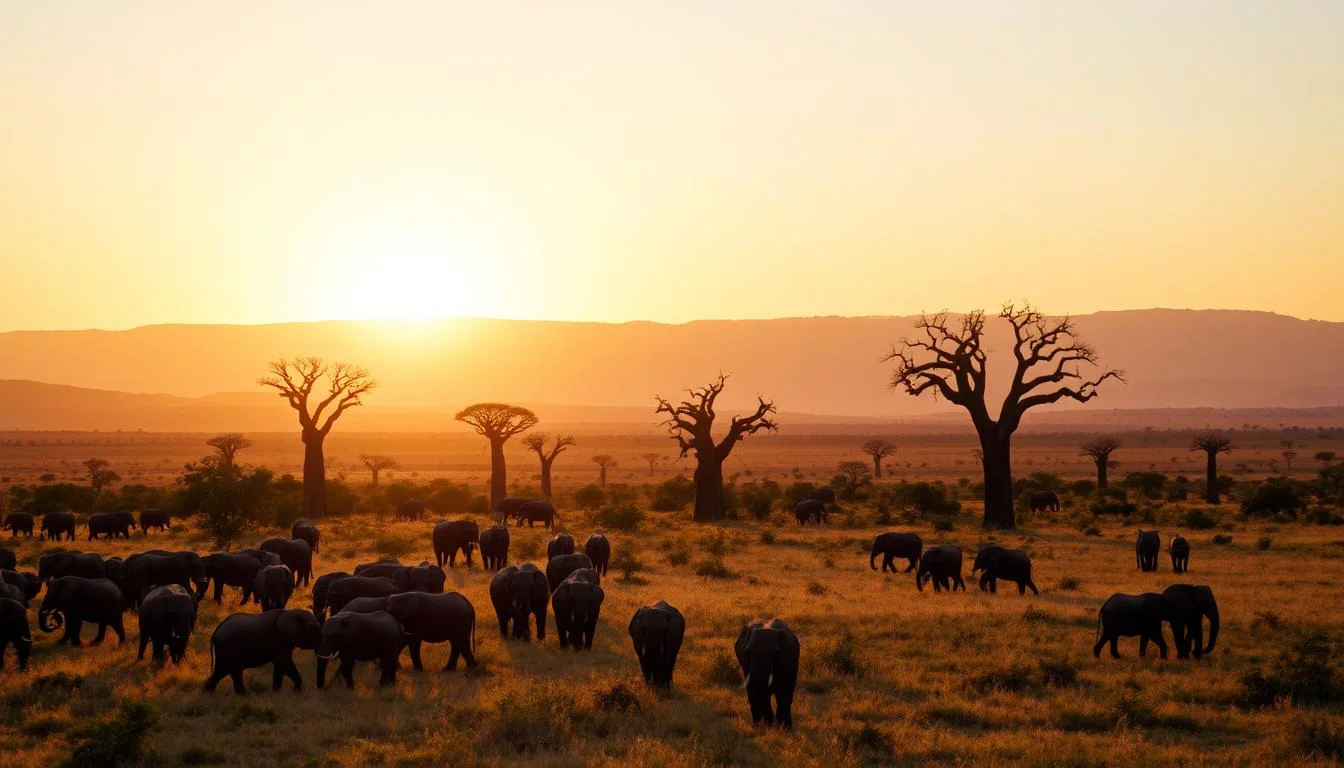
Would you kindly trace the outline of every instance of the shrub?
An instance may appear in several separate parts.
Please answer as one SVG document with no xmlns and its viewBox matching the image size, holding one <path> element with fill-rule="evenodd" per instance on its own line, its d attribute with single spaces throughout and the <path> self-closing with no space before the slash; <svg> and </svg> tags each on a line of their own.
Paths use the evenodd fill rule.
<svg viewBox="0 0 1344 768">
<path fill-rule="evenodd" d="M 1105 514 L 1127 516 L 1133 515 L 1137 511 L 1137 507 L 1131 503 L 1111 502 L 1097 503 L 1091 506 L 1091 512 L 1095 515 L 1101 515 Z"/>
<path fill-rule="evenodd" d="M 695 570 L 696 575 L 709 578 L 719 578 L 724 579 L 733 578 L 734 574 L 729 570 L 720 557 L 715 556 L 711 556 L 697 563 Z"/>
<path fill-rule="evenodd" d="M 929 517 L 954 515 L 960 511 L 962 504 L 950 498 L 946 487 L 941 484 L 923 482 L 911 483 L 903 482 L 893 487 L 893 493 L 899 505 L 922 517 Z"/>
<path fill-rule="evenodd" d="M 523 691 L 511 690 L 500 699 L 493 714 L 493 722 L 486 727 L 483 736 L 486 743 L 506 745 L 518 754 L 552 752 L 564 749 L 573 737 L 575 707 L 573 694 L 552 685 Z"/>
<path fill-rule="evenodd" d="M 610 566 L 620 572 L 622 581 L 628 582 L 633 580 L 638 572 L 644 570 L 645 565 L 638 557 L 631 547 L 622 547 L 617 549 L 610 562 Z"/>
<path fill-rule="evenodd" d="M 687 543 L 683 540 L 679 540 L 671 545 L 667 551 L 667 559 L 669 564 L 673 566 L 683 566 L 689 563 L 690 557 L 690 552 Z"/>
<path fill-rule="evenodd" d="M 1045 686 L 1057 688 L 1071 686 L 1077 683 L 1077 677 L 1079 670 L 1078 664 L 1067 659 L 1043 659 L 1038 662 L 1038 671 L 1041 681 Z"/>
<path fill-rule="evenodd" d="M 1326 714 L 1313 713 L 1295 715 L 1289 732 L 1292 745 L 1297 751 L 1306 756 L 1332 761 L 1344 760 L 1344 721 Z"/>
<path fill-rule="evenodd" d="M 1062 591 L 1074 591 L 1080 588 L 1080 580 L 1076 577 L 1069 576 L 1060 579 L 1058 588 Z"/>
<path fill-rule="evenodd" d="M 684 476 L 677 475 L 658 485 L 651 502 L 651 508 L 656 511 L 670 512 L 683 510 L 695 497 L 695 487 L 693 481 Z"/>
<path fill-rule="evenodd" d="M 1098 489 L 1095 481 L 1089 480 L 1078 480 L 1073 482 L 1069 486 L 1069 491 L 1074 495 L 1080 497 L 1088 497 L 1094 495 Z"/>
<path fill-rule="evenodd" d="M 594 700 L 594 707 L 601 711 L 612 713 L 625 713 L 642 714 L 642 704 L 637 694 L 623 682 L 617 682 L 609 688 L 595 691 Z"/>
<path fill-rule="evenodd" d="M 776 536 L 774 532 L 769 530 L 762 530 L 760 536 L 760 540 L 763 545 L 773 545 L 776 541 Z"/>
<path fill-rule="evenodd" d="M 862 677 L 865 671 L 865 667 L 858 655 L 858 643 L 852 632 L 846 628 L 836 638 L 823 648 L 820 658 L 822 665 L 833 673 L 847 676 Z"/>
<path fill-rule="evenodd" d="M 1338 664 L 1339 643 L 1323 629 L 1289 630 L 1279 636 L 1279 648 L 1268 664 L 1243 676 L 1242 681 L 1246 688 L 1245 701 L 1252 706 L 1270 706 L 1280 699 L 1288 699 L 1296 705 L 1321 705 L 1344 700 L 1344 684 Z"/>
<path fill-rule="evenodd" d="M 1024 666 L 1014 666 L 1006 669 L 991 670 L 967 679 L 966 685 L 977 692 L 984 693 L 995 690 L 1015 693 L 1039 686 L 1030 669 Z"/>
<path fill-rule="evenodd" d="M 131 700 L 121 702 L 113 715 L 106 719 L 88 724 L 72 731 L 68 736 L 73 745 L 72 753 L 62 764 L 62 768 L 101 768 L 108 766 L 133 765 L 156 754 L 150 736 L 158 721 L 157 711 L 146 701 Z"/>
<path fill-rule="evenodd" d="M 1212 542 L 1217 545 L 1227 545 L 1232 542 L 1232 538 L 1230 535 L 1222 534 L 1217 534 L 1212 538 Z"/>
<path fill-rule="evenodd" d="M 1086 536 L 1098 537 L 1102 535 L 1102 533 L 1100 529 L 1094 526 L 1087 528 L 1084 532 L 1085 537 Z"/>
<path fill-rule="evenodd" d="M 479 495 L 472 498 L 468 506 L 468 513 L 474 516 L 490 516 L 490 501 L 485 495 Z"/>
<path fill-rule="evenodd" d="M 579 507 L 585 509 L 596 509 L 607 503 L 607 495 L 606 491 L 596 484 L 590 484 L 581 488 L 574 493 L 574 503 Z"/>
<path fill-rule="evenodd" d="M 644 519 L 644 512 L 632 504 L 605 506 L 594 516 L 594 521 L 599 525 L 610 529 L 628 531 L 636 529 Z"/>
<path fill-rule="evenodd" d="M 1258 550 L 1265 551 L 1271 547 L 1272 543 L 1272 538 L 1268 536 L 1261 536 L 1256 543 L 1256 547 Z"/>
<path fill-rule="evenodd" d="M 415 542 L 409 538 L 390 534 L 386 534 L 374 540 L 373 547 L 376 553 L 381 557 L 398 559 L 413 552 L 415 548 Z"/>
<path fill-rule="evenodd" d="M 1197 530 L 1209 530 L 1217 527 L 1217 521 L 1209 511 L 1199 508 L 1188 510 L 1184 516 L 1184 523 L 1187 528 Z"/>
<path fill-rule="evenodd" d="M 736 687 L 742 684 L 743 678 L 740 665 L 731 653 L 722 652 L 714 655 L 705 672 L 705 678 L 707 683 L 728 687 Z"/>
<path fill-rule="evenodd" d="M 1299 489 L 1298 484 L 1285 478 L 1274 478 L 1257 485 L 1241 503 L 1241 509 L 1244 514 L 1256 516 L 1267 516 L 1282 513 L 1295 518 L 1306 505 L 1306 495 Z"/>
<path fill-rule="evenodd" d="M 953 518 L 948 516 L 941 516 L 933 519 L 932 526 L 936 531 L 943 532 L 952 532 L 955 528 L 955 523 Z"/>
<path fill-rule="evenodd" d="M 1163 492 L 1167 479 L 1165 475 L 1158 472 L 1146 471 L 1144 472 L 1132 472 L 1127 474 L 1123 481 L 1124 486 L 1135 491 L 1148 500 L 1157 500 L 1163 498 Z"/>
<path fill-rule="evenodd" d="M 807 584 L 806 589 L 809 594 L 817 596 L 822 596 L 828 593 L 828 589 L 822 584 L 816 581 L 812 581 Z"/>
</svg>

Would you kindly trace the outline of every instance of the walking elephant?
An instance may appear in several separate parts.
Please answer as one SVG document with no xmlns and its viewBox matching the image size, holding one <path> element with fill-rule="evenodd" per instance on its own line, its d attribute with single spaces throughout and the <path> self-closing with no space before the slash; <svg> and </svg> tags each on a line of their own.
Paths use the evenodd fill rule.
<svg viewBox="0 0 1344 768">
<path fill-rule="evenodd" d="M 76 576 L 64 576 L 50 579 L 38 613 L 39 629 L 48 634 L 64 626 L 64 633 L 59 643 L 81 647 L 80 632 L 85 621 L 99 625 L 93 644 L 97 645 L 103 642 L 107 628 L 112 627 L 120 642 L 124 642 L 122 595 L 116 585 L 106 578 L 87 578 Z"/>
<path fill-rule="evenodd" d="M 145 508 L 140 511 L 139 525 L 142 532 L 147 536 L 149 528 L 154 528 L 162 532 L 171 531 L 171 520 L 169 515 L 166 511 L 154 508 Z"/>
<path fill-rule="evenodd" d="M 423 519 L 425 508 L 418 500 L 412 499 L 407 499 L 398 506 L 395 512 L 395 518 L 397 521 L 418 522 Z"/>
<path fill-rule="evenodd" d="M 39 538 L 59 541 L 62 537 L 66 537 L 71 541 L 75 540 L 76 518 L 73 513 L 68 511 L 52 511 L 44 514 L 40 527 Z"/>
<path fill-rule="evenodd" d="M 235 695 L 244 695 L 243 670 L 273 664 L 272 690 L 279 691 L 285 677 L 290 678 L 296 691 L 301 689 L 302 678 L 293 658 L 294 649 L 315 650 L 319 644 L 321 629 L 315 616 L 309 611 L 298 609 L 268 611 L 260 614 L 235 613 L 227 617 L 216 628 L 210 640 L 212 665 L 211 672 L 204 685 L 205 692 L 213 693 L 219 682 L 227 677 L 232 679 Z"/>
<path fill-rule="evenodd" d="M 1178 534 L 1171 539 L 1169 546 L 1169 551 L 1172 562 L 1173 573 L 1185 573 L 1189 567 L 1190 546 L 1187 540 L 1182 536 Z"/>
<path fill-rule="evenodd" d="M 14 645 L 20 670 L 26 669 L 32 646 L 32 637 L 25 607 L 20 603 L 10 599 L 0 599 L 0 670 L 4 670 L 4 658 L 7 646 Z"/>
<path fill-rule="evenodd" d="M 791 706 L 797 681 L 800 656 L 800 644 L 798 638 L 784 622 L 778 619 L 766 621 L 757 620 L 743 626 L 735 643 L 734 650 L 743 674 L 753 725 L 779 725 L 785 728 L 793 728 Z"/>
<path fill-rule="evenodd" d="M 630 622 L 628 629 L 646 682 L 653 685 L 666 687 L 671 685 L 676 662 L 683 641 L 686 625 L 684 617 L 678 609 L 666 602 L 661 600 L 637 609 Z"/>
<path fill-rule="evenodd" d="M 524 502 L 518 509 L 516 514 L 519 528 L 525 521 L 530 529 L 534 523 L 540 522 L 548 529 L 553 526 L 556 515 L 554 507 L 550 501 L 535 499 Z"/>
<path fill-rule="evenodd" d="M 1152 572 L 1157 570 L 1157 560 L 1160 549 L 1160 536 L 1157 530 L 1146 531 L 1138 530 L 1135 548 L 1137 565 L 1142 572 Z"/>
<path fill-rule="evenodd" d="M 605 596 L 599 582 L 599 575 L 592 568 L 580 568 L 567 576 L 552 595 L 552 607 L 562 650 L 572 646 L 575 651 L 591 649 L 596 626 Z"/>
<path fill-rule="evenodd" d="M 32 536 L 35 523 L 34 515 L 24 512 L 13 512 L 6 516 L 0 528 L 7 529 L 11 531 L 11 538 L 17 537 L 21 533 L 28 537 Z"/>
<path fill-rule="evenodd" d="M 923 552 L 916 575 L 916 587 L 922 592 L 924 582 L 932 582 L 935 592 L 960 590 L 965 592 L 965 584 L 961 574 L 963 555 L 958 547 L 947 545 L 948 546 L 933 547 Z"/>
<path fill-rule="evenodd" d="M 52 552 L 39 557 L 38 579 L 44 583 L 51 579 L 66 576 L 80 576 L 86 578 L 103 578 L 106 574 L 106 568 L 103 558 L 98 553 Z"/>
<path fill-rule="evenodd" d="M 358 576 L 388 578 L 397 586 L 398 591 L 419 591 L 440 595 L 444 590 L 447 577 L 442 568 L 425 562 L 412 566 L 391 561 L 357 565 L 354 573 Z"/>
<path fill-rule="evenodd" d="M 242 553 L 220 552 L 201 557 L 207 581 L 199 584 L 197 588 L 197 599 L 203 599 L 209 583 L 214 582 L 213 599 L 217 604 L 222 602 L 223 591 L 226 586 L 241 589 L 240 605 L 246 605 L 253 595 L 257 575 L 266 565 L 255 556 Z"/>
<path fill-rule="evenodd" d="M 597 533 L 590 536 L 584 547 L 584 554 L 588 556 L 592 563 L 592 567 L 600 576 L 606 577 L 612 549 L 609 539 L 601 533 Z"/>
<path fill-rule="evenodd" d="M 889 570 L 894 573 L 897 571 L 892 561 L 897 557 L 908 560 L 909 564 L 904 572 L 909 573 L 916 569 L 923 552 L 922 538 L 917 534 L 906 532 L 889 532 L 880 534 L 875 538 L 870 556 L 870 568 L 877 571 L 876 559 L 879 554 L 883 556 L 881 571 L 885 573 Z"/>
<path fill-rule="evenodd" d="M 557 556 L 574 554 L 576 550 L 576 545 L 573 537 L 567 533 L 556 533 L 547 544 L 546 555 L 548 561 Z"/>
<path fill-rule="evenodd" d="M 317 652 L 317 685 L 319 689 L 325 688 L 327 667 L 331 659 L 339 659 L 338 675 L 345 680 L 348 688 L 354 688 L 353 668 L 357 661 L 378 661 L 380 669 L 379 686 L 395 684 L 400 650 L 405 644 L 401 625 L 394 617 L 385 611 L 370 613 L 340 612 L 328 619 L 322 626 Z"/>
<path fill-rule="evenodd" d="M 99 512 L 91 515 L 87 522 L 88 540 L 92 541 L 101 537 L 111 539 L 119 537 L 124 538 L 129 538 L 130 529 L 134 524 L 133 519 L 129 525 L 126 519 L 114 512 Z"/>
<path fill-rule="evenodd" d="M 121 567 L 121 584 L 130 607 L 136 607 L 153 587 L 177 584 L 189 590 L 194 586 L 199 593 L 208 583 L 203 559 L 194 552 L 168 552 L 161 549 L 128 556 Z"/>
<path fill-rule="evenodd" d="M 300 518 L 293 523 L 291 527 L 291 540 L 303 540 L 308 544 L 312 552 L 316 554 L 320 552 L 320 531 L 312 522 L 305 518 Z"/>
<path fill-rule="evenodd" d="M 1099 611 L 1098 626 L 1098 638 L 1093 649 L 1094 657 L 1099 658 L 1102 648 L 1109 643 L 1111 656 L 1119 659 L 1118 642 L 1119 637 L 1140 636 L 1140 657 L 1145 656 L 1149 642 L 1156 644 L 1161 658 L 1167 658 L 1167 646 L 1162 636 L 1162 624 L 1177 620 L 1172 601 L 1162 594 L 1146 593 L 1135 595 L 1117 593 L 1108 598 Z"/>
<path fill-rule="evenodd" d="M 328 613 L 333 616 L 341 611 L 345 604 L 356 597 L 382 597 L 400 592 L 396 584 L 390 579 L 382 577 L 371 577 L 356 575 L 339 579 L 331 583 L 327 591 L 326 608 Z M 326 616 L 318 613 L 316 617 L 320 623 L 326 622 Z"/>
<path fill-rule="evenodd" d="M 1168 601 L 1174 641 L 1179 659 L 1187 659 L 1191 654 L 1198 659 L 1214 650 L 1220 627 L 1219 609 L 1211 588 L 1205 585 L 1174 584 L 1166 588 L 1162 594 Z M 1203 645 L 1203 621 L 1206 616 L 1209 622 L 1208 646 Z"/>
<path fill-rule="evenodd" d="M 353 575 L 347 572 L 341 571 L 324 574 L 314 581 L 311 594 L 312 600 L 312 613 L 321 620 L 326 614 L 330 587 L 334 582 Z"/>
<path fill-rule="evenodd" d="M 824 502 L 818 499 L 808 499 L 795 504 L 795 517 L 798 525 L 806 525 L 810 520 L 821 526 L 826 520 L 826 506 Z"/>
<path fill-rule="evenodd" d="M 468 569 L 471 565 L 473 548 L 480 545 L 480 533 L 478 523 L 472 520 L 440 521 L 434 528 L 432 534 L 432 543 L 438 565 L 441 569 L 445 563 L 454 568 L 458 551 L 462 551 Z"/>
<path fill-rule="evenodd" d="M 185 656 L 191 635 L 194 630 L 197 612 L 197 601 L 188 591 L 179 585 L 174 584 L 155 588 L 149 592 L 141 602 L 138 614 L 139 638 L 138 660 L 143 660 L 146 647 L 153 644 L 152 661 L 161 662 L 165 659 L 165 649 L 174 664 L 179 664 Z"/>
<path fill-rule="evenodd" d="M 549 559 L 546 570 L 546 577 L 552 593 L 568 575 L 581 568 L 592 569 L 593 564 L 587 555 L 580 553 L 560 555 Z"/>
<path fill-rule="evenodd" d="M 1032 563 L 1029 555 L 1022 549 L 1007 549 L 992 545 L 981 548 L 978 552 L 971 573 L 973 577 L 977 570 L 981 572 L 979 587 L 981 591 L 997 592 L 997 580 L 1001 579 L 1016 583 L 1020 594 L 1025 594 L 1026 589 L 1030 588 L 1035 596 L 1040 594 L 1032 578 Z"/>
<path fill-rule="evenodd" d="M 289 567 L 293 574 L 295 587 L 299 585 L 308 586 L 312 575 L 312 558 L 313 550 L 307 541 L 300 539 L 289 539 L 271 538 L 258 545 L 261 550 L 274 553 L 279 556 L 281 563 Z"/>
<path fill-rule="evenodd" d="M 498 571 L 506 565 L 510 546 L 510 538 L 509 529 L 502 525 L 494 525 L 481 533 L 479 546 L 483 563 L 483 567 L 487 570 Z"/>
<path fill-rule="evenodd" d="M 466 597 L 456 592 L 438 595 L 415 592 L 408 592 L 385 597 L 386 611 L 401 624 L 414 669 L 423 670 L 420 651 L 422 643 L 449 643 L 450 654 L 444 671 L 455 671 L 459 658 L 464 660 L 468 669 L 476 667 L 475 646 L 476 613 L 474 607 Z"/>
<path fill-rule="evenodd" d="M 285 608 L 295 588 L 293 576 L 287 565 L 272 565 L 263 567 L 254 574 L 253 591 L 262 611 L 281 609 Z"/>
<path fill-rule="evenodd" d="M 1029 507 L 1031 512 L 1046 511 L 1060 512 L 1061 506 L 1057 494 L 1052 491 L 1043 491 L 1031 493 L 1029 497 Z"/>
<path fill-rule="evenodd" d="M 511 623 L 513 638 L 525 640 L 530 639 L 530 615 L 535 617 L 538 641 L 544 641 L 547 609 L 550 593 L 547 578 L 530 562 L 522 566 L 508 565 L 494 576 L 489 587 L 490 598 L 498 620 L 501 637 L 508 637 Z"/>
<path fill-rule="evenodd" d="M 498 523 L 506 525 L 512 519 L 518 517 L 518 512 L 522 505 L 533 499 L 513 497 L 507 497 L 500 500 L 495 511 Z"/>
</svg>

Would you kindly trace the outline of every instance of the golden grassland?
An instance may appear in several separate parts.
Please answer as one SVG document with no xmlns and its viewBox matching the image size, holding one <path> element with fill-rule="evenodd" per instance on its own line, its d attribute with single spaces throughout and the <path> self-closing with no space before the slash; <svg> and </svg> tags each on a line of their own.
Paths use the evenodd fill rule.
<svg viewBox="0 0 1344 768">
<path fill-rule="evenodd" d="M 990 541 L 1031 551 L 1041 596 L 1020 596 L 1010 586 L 997 594 L 916 592 L 911 576 L 874 573 L 867 563 L 874 528 L 859 514 L 824 529 L 795 527 L 781 512 L 763 523 L 692 524 L 682 514 L 651 514 L 636 531 L 608 531 L 618 557 L 631 554 L 644 567 L 625 581 L 614 567 L 604 584 L 607 596 L 592 652 L 561 652 L 553 632 L 540 644 L 501 640 L 486 591 L 490 576 L 477 565 L 450 571 L 449 588 L 463 593 L 477 606 L 479 669 L 442 674 L 447 646 L 426 646 L 426 672 L 413 673 L 405 656 L 396 686 L 380 691 L 372 664 L 356 668 L 357 688 L 316 690 L 314 654 L 298 652 L 305 690 L 271 693 L 269 666 L 246 674 L 253 696 L 235 697 L 226 681 L 213 696 L 200 691 L 209 667 L 209 635 L 220 619 L 238 608 L 232 591 L 222 607 L 204 601 L 190 653 L 180 667 L 135 661 L 136 621 L 127 613 L 127 644 L 78 649 L 56 647 L 56 634 L 39 637 L 28 672 L 0 672 L 0 766 L 49 766 L 70 752 L 67 735 L 79 722 L 110 716 L 117 701 L 142 698 L 158 710 L 155 764 L 252 766 L 611 765 L 1257 765 L 1327 761 L 1300 744 L 1304 712 L 1289 706 L 1244 708 L 1242 676 L 1274 654 L 1286 625 L 1323 625 L 1338 632 L 1344 559 L 1344 529 L 1238 520 L 1225 504 L 1218 530 L 1185 532 L 1193 544 L 1190 574 L 1174 577 L 1165 554 L 1157 574 L 1135 569 L 1131 526 L 1102 519 L 1099 536 L 1081 534 L 1065 512 L 1057 521 L 1031 516 L 1020 530 L 992 535 L 979 530 L 971 508 L 952 531 L 938 533 L 916 524 L 927 545 L 955 543 L 968 552 Z M 1123 660 L 1092 659 L 1098 606 L 1113 592 L 1158 591 L 1176 581 L 1212 584 L 1220 603 L 1224 628 L 1215 653 L 1201 661 L 1138 659 L 1136 638 L 1122 641 Z M 752 729 L 731 646 L 742 621 L 771 615 L 786 619 L 801 638 L 804 659 L 791 732 Z M 410 562 L 431 557 L 430 523 L 412 524 L 359 517 L 325 521 L 317 573 L 345 569 L 388 553 Z M 678 605 L 688 620 L 687 636 L 670 693 L 645 689 L 625 627 L 637 606 L 659 599 Z M 159 547 L 209 550 L 208 543 L 184 524 L 170 535 L 76 545 L 108 555 Z M 540 559 L 550 531 L 515 528 L 511 560 Z M 565 512 L 558 527 L 584 538 L 595 527 L 579 512 Z M 33 567 L 43 545 L 20 539 L 20 560 Z M 309 591 L 301 588 L 291 605 L 310 606 Z"/>
</svg>

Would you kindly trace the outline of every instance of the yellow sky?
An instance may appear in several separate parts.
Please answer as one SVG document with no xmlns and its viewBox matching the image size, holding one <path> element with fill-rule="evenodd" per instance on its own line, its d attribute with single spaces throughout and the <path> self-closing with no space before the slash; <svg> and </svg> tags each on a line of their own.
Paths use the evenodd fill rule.
<svg viewBox="0 0 1344 768">
<path fill-rule="evenodd" d="M 1022 296 L 1056 312 L 1158 306 L 1247 308 L 1344 321 L 1344 2 L 849 2 L 372 3 L 0 2 L 0 259 L 8 285 L 0 305 L 0 328 L 124 327 L 157 322 L 258 322 L 328 318 L 461 315 L 605 320 L 884 314 L 990 306 Z"/>
</svg>

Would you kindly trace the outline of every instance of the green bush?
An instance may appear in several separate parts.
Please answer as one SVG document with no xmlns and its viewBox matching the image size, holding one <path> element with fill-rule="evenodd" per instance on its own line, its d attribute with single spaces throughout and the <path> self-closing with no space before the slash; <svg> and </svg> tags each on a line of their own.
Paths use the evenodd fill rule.
<svg viewBox="0 0 1344 768">
<path fill-rule="evenodd" d="M 902 482 L 891 488 L 899 505 L 922 517 L 944 517 L 957 514 L 961 508 L 961 503 L 949 498 L 948 489 L 940 483 L 919 482 L 915 483 Z"/>
<path fill-rule="evenodd" d="M 1285 478 L 1272 478 L 1256 486 L 1242 502 L 1241 509 L 1244 514 L 1255 516 L 1268 516 L 1283 513 L 1295 518 L 1305 506 L 1307 501 L 1306 494 L 1299 488 L 1298 484 Z"/>
<path fill-rule="evenodd" d="M 727 567 L 722 558 L 715 556 L 711 556 L 706 558 L 698 563 L 695 568 L 696 575 L 709 578 L 728 579 L 736 576 Z"/>
<path fill-rule="evenodd" d="M 121 702 L 116 710 L 109 718 L 82 726 L 68 734 L 73 747 L 71 755 L 61 764 L 63 768 L 105 768 L 109 766 L 135 765 L 156 753 L 150 737 L 158 721 L 158 714 L 152 705 L 143 701 L 132 700 Z"/>
<path fill-rule="evenodd" d="M 1195 530 L 1208 530 L 1216 528 L 1218 522 L 1216 518 L 1211 514 L 1211 510 L 1200 509 L 1196 508 L 1187 511 L 1184 516 L 1184 523 L 1187 528 Z"/>
<path fill-rule="evenodd" d="M 657 486 L 650 505 L 653 510 L 665 512 L 681 511 L 694 500 L 696 492 L 693 481 L 685 476 L 677 475 L 663 482 Z"/>
<path fill-rule="evenodd" d="M 1339 642 L 1323 629 L 1288 630 L 1279 635 L 1279 647 L 1274 656 L 1267 664 L 1243 676 L 1242 682 L 1246 689 L 1245 700 L 1249 705 L 1262 707 L 1274 705 L 1279 699 L 1286 699 L 1299 706 L 1310 705 L 1326 705 L 1344 700 L 1344 682 L 1337 659 L 1341 650 Z"/>
<path fill-rule="evenodd" d="M 596 509 L 607 503 L 607 494 L 605 490 L 596 484 L 590 484 L 581 488 L 574 493 L 574 503 L 579 507 L 585 509 Z"/>
<path fill-rule="evenodd" d="M 617 530 L 628 531 L 636 529 L 645 517 L 644 512 L 632 504 L 605 506 L 594 515 L 594 522 L 605 528 Z"/>
</svg>

